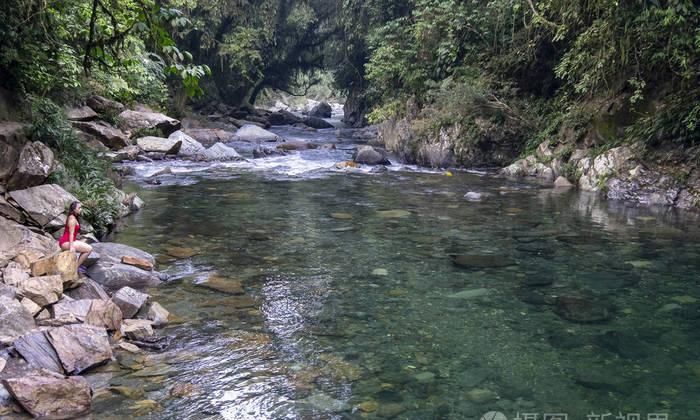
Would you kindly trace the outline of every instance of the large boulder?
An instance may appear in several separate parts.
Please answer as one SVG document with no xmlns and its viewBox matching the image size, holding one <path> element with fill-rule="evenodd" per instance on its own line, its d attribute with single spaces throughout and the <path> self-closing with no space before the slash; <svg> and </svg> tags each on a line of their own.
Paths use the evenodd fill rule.
<svg viewBox="0 0 700 420">
<path fill-rule="evenodd" d="M 13 341 L 18 337 L 27 333 L 36 327 L 32 314 L 27 311 L 16 299 L 5 296 L 0 296 L 0 342 Z"/>
<path fill-rule="evenodd" d="M 204 146 L 199 142 L 193 138 L 182 131 L 178 130 L 170 135 L 167 139 L 175 141 L 182 143 L 178 152 L 178 156 L 189 157 L 193 157 L 205 150 Z"/>
<path fill-rule="evenodd" d="M 147 271 L 134 266 L 121 263 L 122 257 L 127 255 L 146 260 L 155 265 L 154 257 L 146 252 L 121 244 L 103 242 L 94 244 L 92 248 L 102 256 L 97 262 L 88 269 L 88 276 L 107 289 L 115 290 L 127 286 L 138 289 L 154 286 L 160 284 L 160 274 L 155 271 Z"/>
<path fill-rule="evenodd" d="M 635 154 L 631 147 L 625 146 L 619 146 L 599 155 L 594 158 L 586 157 L 580 160 L 577 165 L 577 169 L 581 174 L 578 185 L 583 191 L 598 191 L 603 188 L 608 180 L 615 175 L 635 166 Z"/>
<path fill-rule="evenodd" d="M 207 147 L 219 142 L 226 143 L 230 141 L 234 138 L 235 133 L 221 129 L 197 128 L 189 128 L 184 130 L 184 133 L 190 136 L 194 139 L 202 144 L 202 145 Z"/>
<path fill-rule="evenodd" d="M 42 374 L 9 379 L 3 381 L 4 386 L 20 405 L 35 418 L 48 419 L 66 419 L 79 417 L 90 412 L 92 398 L 90 386 L 86 379 L 82 377 L 56 377 Z"/>
<path fill-rule="evenodd" d="M 11 197 L 26 214 L 40 227 L 48 227 L 52 226 L 58 228 L 62 227 L 65 223 L 65 213 L 70 203 L 77 200 L 76 197 L 66 191 L 58 185 L 54 184 L 46 184 L 25 189 L 12 191 L 9 193 Z"/>
<path fill-rule="evenodd" d="M 377 165 L 381 164 L 385 165 L 390 163 L 387 152 L 383 149 L 370 146 L 363 146 L 358 148 L 354 154 L 353 159 L 356 163 L 366 164 L 371 165 Z"/>
<path fill-rule="evenodd" d="M 149 153 L 177 154 L 182 144 L 182 141 L 169 138 L 156 137 L 152 136 L 137 138 L 137 144 L 144 152 Z"/>
<path fill-rule="evenodd" d="M 0 266 L 4 266 L 6 262 L 13 259 L 18 255 L 26 251 L 31 251 L 43 254 L 49 254 L 58 251 L 57 241 L 51 237 L 42 235 L 34 232 L 26 227 L 3 217 L 0 217 Z"/>
<path fill-rule="evenodd" d="M 101 114 L 116 114 L 124 110 L 124 105 L 120 103 L 106 98 L 98 95 L 93 95 L 86 100 L 87 107 L 88 106 L 95 111 Z"/>
<path fill-rule="evenodd" d="M 245 124 L 236 132 L 232 140 L 246 142 L 271 142 L 284 141 L 284 139 L 277 135 L 260 127 L 250 124 Z"/>
<path fill-rule="evenodd" d="M 91 325 L 104 328 L 111 331 L 119 330 L 123 317 L 121 309 L 111 300 L 94 299 L 85 318 L 85 323 Z"/>
<path fill-rule="evenodd" d="M 57 302 L 62 295 L 63 291 L 63 282 L 60 275 L 54 275 L 50 276 L 32 277 L 22 281 L 16 286 L 21 295 L 31 300 L 38 305 L 43 307 Z"/>
<path fill-rule="evenodd" d="M 119 150 L 131 144 L 131 142 L 128 135 L 121 130 L 103 121 L 89 121 L 87 122 L 73 122 L 73 125 L 78 129 L 93 136 L 107 147 L 113 150 Z"/>
<path fill-rule="evenodd" d="M 221 143 L 217 143 L 197 155 L 196 158 L 197 160 L 208 161 L 239 161 L 243 159 L 234 148 L 225 145 Z"/>
<path fill-rule="evenodd" d="M 332 107 L 328 103 L 324 102 L 320 102 L 311 109 L 309 113 L 310 116 L 322 118 L 330 118 L 332 115 Z"/>
<path fill-rule="evenodd" d="M 43 368 L 57 373 L 64 374 L 63 368 L 56 352 L 50 343 L 44 331 L 38 330 L 34 330 L 16 339 L 13 345 L 16 350 L 27 362 L 31 366 L 38 368 Z"/>
<path fill-rule="evenodd" d="M 106 331 L 104 328 L 81 324 L 73 324 L 51 329 L 47 333 L 50 342 L 55 349 L 61 363 L 66 372 L 71 375 L 77 375 L 92 367 L 102 364 L 112 359 L 112 352 Z"/>
<path fill-rule="evenodd" d="M 534 177 L 546 182 L 553 182 L 558 174 L 552 167 L 543 163 L 538 161 L 534 155 L 530 155 L 525 158 L 518 160 L 501 170 L 501 175 L 510 178 Z"/>
<path fill-rule="evenodd" d="M 27 140 L 25 135 L 26 129 L 26 125 L 16 122 L 0 122 L 0 184 L 4 184 L 14 172 L 17 165 L 19 154 Z"/>
<path fill-rule="evenodd" d="M 284 110 L 279 110 L 281 111 L 271 113 L 269 117 L 268 116 L 269 122 L 273 125 L 291 125 L 302 122 L 303 119 L 292 113 L 288 111 Z"/>
<path fill-rule="evenodd" d="M 141 130 L 158 129 L 165 137 L 180 129 L 181 125 L 180 121 L 169 117 L 161 113 L 144 111 L 125 110 L 119 114 L 120 124 L 123 128 L 133 134 Z"/>
<path fill-rule="evenodd" d="M 330 123 L 321 118 L 312 116 L 308 116 L 304 118 L 303 123 L 308 126 L 317 129 L 335 128 L 331 123 Z"/>
<path fill-rule="evenodd" d="M 115 292 L 111 300 L 120 308 L 122 313 L 125 318 L 133 318 L 149 298 L 149 294 L 142 293 L 130 287 L 124 287 Z"/>
<path fill-rule="evenodd" d="M 21 189 L 37 185 L 43 183 L 56 167 L 56 163 L 53 152 L 44 144 L 40 142 L 32 142 L 26 144 L 22 149 L 19 156 L 16 168 L 7 185 L 9 190 Z"/>
<path fill-rule="evenodd" d="M 84 299 L 95 299 L 108 300 L 109 296 L 101 285 L 90 278 L 86 276 L 83 279 L 83 284 L 76 288 L 66 291 L 65 294 L 72 298 L 77 300 Z"/>
<path fill-rule="evenodd" d="M 65 251 L 43 258 L 39 259 L 31 263 L 31 270 L 32 276 L 55 275 L 60 275 L 64 284 L 66 283 L 70 284 L 78 280 L 78 266 L 75 254 L 69 251 Z"/>
<path fill-rule="evenodd" d="M 88 106 L 83 106 L 79 107 L 72 108 L 67 110 L 67 114 L 68 120 L 75 121 L 90 121 L 98 118 L 98 114 L 94 110 Z"/>
</svg>

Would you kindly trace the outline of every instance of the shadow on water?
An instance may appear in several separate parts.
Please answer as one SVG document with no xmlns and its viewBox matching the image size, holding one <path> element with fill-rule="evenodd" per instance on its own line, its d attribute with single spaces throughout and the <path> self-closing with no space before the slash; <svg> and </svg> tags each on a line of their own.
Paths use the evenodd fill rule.
<svg viewBox="0 0 700 420">
<path fill-rule="evenodd" d="M 190 185 L 133 186 L 148 204 L 116 237 L 119 241 L 149 250 L 176 280 L 149 292 L 174 315 L 175 322 L 161 332 L 174 336 L 173 345 L 163 353 L 119 356 L 119 368 L 108 366 L 100 374 L 105 384 L 137 392 L 109 391 L 97 396 L 96 414 L 161 418 L 279 419 L 346 418 L 477 419 L 492 409 L 513 418 L 519 413 L 568 413 L 570 418 L 583 418 L 590 413 L 668 413 L 670 419 L 697 418 L 700 375 L 699 231 L 696 216 L 663 209 L 638 208 L 598 200 L 595 196 L 533 187 L 475 175 L 395 172 L 379 175 L 329 173 L 321 179 L 282 180 L 240 170 L 224 180 L 198 174 Z M 196 284 L 215 272 L 231 287 L 212 290 Z M 180 261 L 165 255 L 171 245 L 194 249 L 197 255 Z M 464 196 L 468 191 L 481 192 L 481 201 L 467 201 Z"/>
</svg>

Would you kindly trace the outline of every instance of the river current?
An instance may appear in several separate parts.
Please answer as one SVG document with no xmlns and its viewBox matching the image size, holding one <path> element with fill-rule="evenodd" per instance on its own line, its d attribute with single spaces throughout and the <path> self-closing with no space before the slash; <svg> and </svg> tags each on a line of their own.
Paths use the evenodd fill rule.
<svg viewBox="0 0 700 420">
<path fill-rule="evenodd" d="M 176 161 L 131 164 L 136 171 L 125 186 L 146 200 L 147 206 L 128 220 L 113 239 L 152 252 L 171 281 L 148 292 L 171 313 L 172 323 L 157 333 L 173 338 L 164 352 L 120 353 L 117 361 L 88 376 L 99 390 L 94 403 L 95 418 L 290 419 L 481 419 L 526 419 L 530 420 L 695 419 L 700 418 L 700 234 L 696 215 L 667 209 L 636 207 L 602 200 L 593 195 L 504 180 L 478 171 L 448 173 L 395 164 L 381 174 L 365 169 L 335 169 L 334 163 L 349 159 L 355 144 L 348 131 L 272 128 L 287 138 L 337 145 L 335 151 L 324 148 L 237 163 L 205 164 Z M 159 176 L 160 185 L 151 185 L 149 175 L 168 165 L 174 174 Z M 170 256 L 174 247 L 186 249 L 187 258 Z M 245 156 L 246 146 L 233 144 Z"/>
</svg>

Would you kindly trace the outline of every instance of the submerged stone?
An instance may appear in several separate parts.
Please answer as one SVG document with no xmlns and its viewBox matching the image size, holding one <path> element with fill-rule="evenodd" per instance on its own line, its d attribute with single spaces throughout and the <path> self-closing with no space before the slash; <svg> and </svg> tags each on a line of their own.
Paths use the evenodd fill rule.
<svg viewBox="0 0 700 420">
<path fill-rule="evenodd" d="M 492 268 L 499 268 L 511 266 L 516 264 L 516 262 L 508 257 L 499 255 L 481 254 L 464 254 L 460 255 L 453 255 L 452 260 L 454 265 L 461 268 L 475 269 Z"/>
<path fill-rule="evenodd" d="M 612 307 L 605 302 L 595 300 L 591 298 L 576 296 L 559 296 L 556 300 L 555 312 L 561 317 L 572 322 L 583 323 L 592 323 L 609 321 L 612 317 Z"/>
<path fill-rule="evenodd" d="M 448 296 L 449 298 L 458 299 L 470 299 L 483 296 L 489 294 L 489 289 L 483 288 L 479 288 L 475 289 L 470 289 L 459 292 L 453 294 Z"/>
</svg>

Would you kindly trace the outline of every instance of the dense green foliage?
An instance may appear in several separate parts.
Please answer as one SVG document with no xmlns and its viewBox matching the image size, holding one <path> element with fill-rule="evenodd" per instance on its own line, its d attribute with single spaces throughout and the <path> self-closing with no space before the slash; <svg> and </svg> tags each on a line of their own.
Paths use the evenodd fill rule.
<svg viewBox="0 0 700 420">
<path fill-rule="evenodd" d="M 64 112 L 58 105 L 47 99 L 35 99 L 32 104 L 32 114 L 31 137 L 35 140 L 44 142 L 52 148 L 56 153 L 61 165 L 51 176 L 53 181 L 61 185 L 76 196 L 83 203 L 83 217 L 92 224 L 98 233 L 106 233 L 108 229 L 113 223 L 119 211 L 119 195 L 112 180 L 108 176 L 110 169 L 110 164 L 106 161 L 97 157 L 93 151 L 80 143 L 67 120 Z"/>
<path fill-rule="evenodd" d="M 436 125 L 468 120 L 486 108 L 500 107 L 502 112 L 490 113 L 493 118 L 518 118 L 533 138 L 551 135 L 566 126 L 580 126 L 582 116 L 589 122 L 609 104 L 605 101 L 622 98 L 617 106 L 629 114 L 624 124 L 629 136 L 649 142 L 674 141 L 692 145 L 698 140 L 700 107 L 700 7 L 692 0 L 576 1 L 544 0 L 502 0 L 480 1 L 441 0 L 412 0 L 402 9 L 397 9 L 393 1 L 387 0 L 377 10 L 394 10 L 400 12 L 379 23 L 381 17 L 377 14 L 364 39 L 369 58 L 364 68 L 367 84 L 365 94 L 373 108 L 370 119 L 374 121 L 409 113 L 406 103 L 417 103 L 420 109 L 438 108 Z"/>
</svg>

